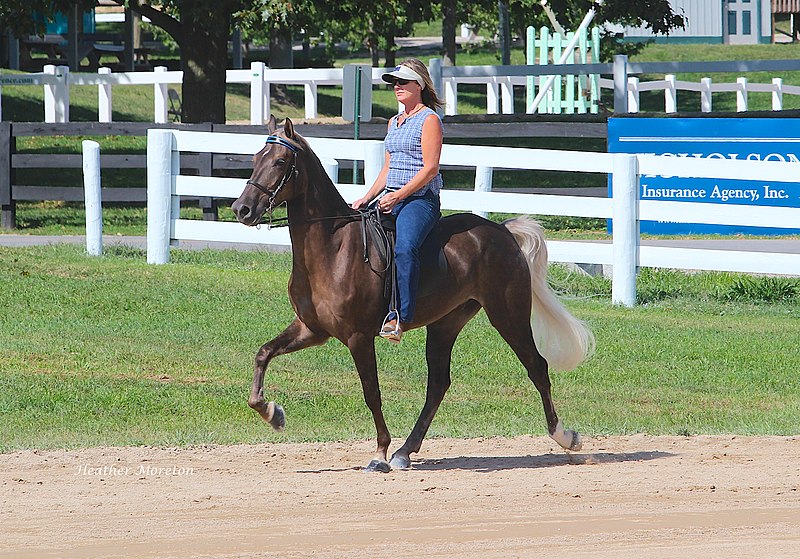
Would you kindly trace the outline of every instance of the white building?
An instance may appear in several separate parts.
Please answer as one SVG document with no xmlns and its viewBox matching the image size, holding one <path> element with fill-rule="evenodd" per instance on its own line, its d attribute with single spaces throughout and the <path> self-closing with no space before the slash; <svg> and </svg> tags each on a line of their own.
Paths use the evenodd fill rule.
<svg viewBox="0 0 800 559">
<path fill-rule="evenodd" d="M 783 4 L 800 4 L 797 0 L 670 0 L 673 10 L 686 18 L 686 28 L 674 30 L 668 35 L 654 35 L 650 29 L 617 26 L 609 29 L 624 34 L 625 40 L 646 40 L 653 39 L 657 42 L 745 44 L 768 43 L 772 42 L 773 20 L 773 13 L 787 13 Z"/>
</svg>

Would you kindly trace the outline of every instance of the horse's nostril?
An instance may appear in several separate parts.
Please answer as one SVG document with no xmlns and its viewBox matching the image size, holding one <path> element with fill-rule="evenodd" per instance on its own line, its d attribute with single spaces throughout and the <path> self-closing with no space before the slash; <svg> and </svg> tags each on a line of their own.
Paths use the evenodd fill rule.
<svg viewBox="0 0 800 559">
<path fill-rule="evenodd" d="M 244 204 L 239 203 L 235 203 L 232 205 L 232 209 L 239 219 L 243 219 L 250 215 L 251 211 L 250 207 Z"/>
</svg>

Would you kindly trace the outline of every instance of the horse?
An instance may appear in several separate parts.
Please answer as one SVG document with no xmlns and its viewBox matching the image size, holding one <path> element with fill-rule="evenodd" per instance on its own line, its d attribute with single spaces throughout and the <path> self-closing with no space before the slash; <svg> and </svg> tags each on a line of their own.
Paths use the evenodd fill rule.
<svg viewBox="0 0 800 559">
<path fill-rule="evenodd" d="M 265 371 L 274 357 L 319 345 L 334 337 L 349 349 L 361 382 L 365 401 L 373 417 L 377 434 L 377 448 L 365 471 L 380 472 L 411 468 L 411 454 L 417 453 L 451 382 L 451 355 L 457 336 L 482 307 L 492 325 L 513 350 L 541 396 L 549 436 L 565 449 L 577 452 L 583 446 L 579 432 L 563 428 L 553 403 L 548 368 L 571 370 L 592 354 L 595 339 L 588 326 L 568 312 L 547 283 L 547 250 L 541 225 L 524 216 L 499 224 L 473 214 L 461 213 L 443 217 L 436 227 L 448 266 L 443 286 L 429 295 L 419 294 L 414 319 L 406 330 L 426 326 L 427 389 L 422 411 L 405 443 L 386 461 L 391 438 L 383 415 L 377 369 L 375 340 L 388 307 L 383 274 L 364 262 L 360 215 L 345 202 L 307 142 L 287 117 L 281 132 L 273 115 L 267 125 L 269 135 L 264 146 L 253 158 L 253 171 L 241 195 L 230 205 L 240 223 L 255 227 L 278 206 L 285 203 L 292 249 L 292 269 L 287 291 L 296 317 L 281 333 L 257 350 L 249 405 L 278 431 L 285 427 L 285 412 L 279 404 L 265 400 L 263 392 Z"/>
</svg>

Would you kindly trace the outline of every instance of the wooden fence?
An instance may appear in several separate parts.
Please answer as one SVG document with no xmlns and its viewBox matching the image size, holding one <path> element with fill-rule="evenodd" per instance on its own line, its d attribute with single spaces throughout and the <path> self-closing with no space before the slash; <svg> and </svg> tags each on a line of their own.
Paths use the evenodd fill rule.
<svg viewBox="0 0 800 559">
<path fill-rule="evenodd" d="M 81 154 L 17 153 L 17 138 L 35 136 L 146 136 L 147 130 L 156 128 L 248 134 L 260 133 L 263 128 L 249 125 L 218 125 L 204 124 L 194 125 L 137 123 L 11 123 L 0 123 L 0 226 L 9 230 L 16 226 L 16 201 L 59 200 L 77 202 L 83 201 L 84 191 L 77 180 L 75 186 L 30 185 L 22 184 L 15 178 L 19 169 L 81 169 Z M 445 135 L 449 139 L 504 137 L 606 138 L 607 133 L 606 118 L 588 115 L 567 120 L 546 120 L 522 115 L 511 117 L 475 115 L 471 117 L 444 118 Z M 245 155 L 184 153 L 181 157 L 181 167 L 202 176 L 224 175 L 233 172 L 251 168 L 251 157 Z M 295 127 L 303 136 L 347 139 L 353 137 L 353 127 L 349 125 L 299 124 Z M 146 199 L 145 177 L 140 187 L 104 188 L 102 195 L 103 203 L 144 203 Z M 144 152 L 126 154 L 101 154 L 101 169 L 146 169 L 146 157 Z M 363 139 L 383 139 L 386 131 L 386 123 L 362 123 L 359 136 Z M 216 206 L 214 200 L 202 198 L 200 202 L 205 218 L 211 220 L 216 219 Z"/>
</svg>

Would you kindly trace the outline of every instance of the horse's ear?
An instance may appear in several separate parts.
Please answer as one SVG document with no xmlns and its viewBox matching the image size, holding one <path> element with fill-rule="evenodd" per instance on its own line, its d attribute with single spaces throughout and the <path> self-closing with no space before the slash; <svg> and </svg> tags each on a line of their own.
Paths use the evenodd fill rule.
<svg viewBox="0 0 800 559">
<path fill-rule="evenodd" d="M 276 118 L 273 113 L 272 115 L 271 113 L 268 123 L 267 121 L 267 129 L 269 134 L 274 134 L 274 133 L 277 129 L 277 122 Z"/>
<path fill-rule="evenodd" d="M 295 139 L 295 134 L 292 121 L 287 117 L 284 124 L 284 133 L 286 138 Z"/>
</svg>

